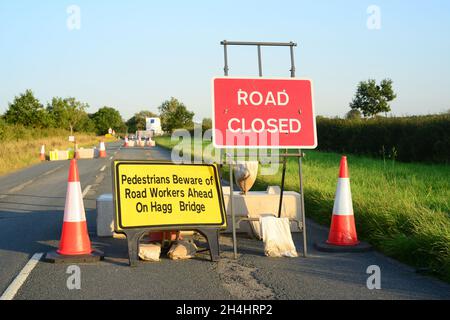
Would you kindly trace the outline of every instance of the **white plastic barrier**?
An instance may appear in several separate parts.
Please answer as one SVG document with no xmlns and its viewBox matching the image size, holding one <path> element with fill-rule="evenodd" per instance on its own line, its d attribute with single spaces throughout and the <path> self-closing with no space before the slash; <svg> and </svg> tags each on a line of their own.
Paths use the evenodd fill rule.
<svg viewBox="0 0 450 320">
<path fill-rule="evenodd" d="M 236 220 L 243 217 L 257 218 L 270 214 L 277 215 L 279 206 L 281 188 L 277 186 L 271 186 L 265 191 L 256 191 L 248 192 L 247 195 L 240 194 L 240 191 L 234 191 L 234 201 L 233 203 Z M 301 198 L 299 193 L 290 191 L 284 191 L 283 196 L 283 203 L 281 213 L 281 217 L 284 217 L 297 220 L 301 222 L 302 220 L 300 208 L 301 208 Z M 229 198 L 230 199 L 230 187 L 223 187 L 223 193 L 226 211 L 227 211 L 227 233 L 232 233 L 232 225 Z M 246 232 L 252 234 L 252 230 L 248 221 L 242 221 L 237 229 L 238 232 Z M 291 222 L 290 227 L 292 232 L 299 232 L 298 226 L 296 222 Z M 254 224 L 259 224 L 259 222 L 250 222 Z"/>
<path fill-rule="evenodd" d="M 97 206 L 97 235 L 100 237 L 112 237 L 114 233 L 114 217 L 113 198 L 113 194 L 103 194 L 97 198 L 96 204 Z"/>
</svg>

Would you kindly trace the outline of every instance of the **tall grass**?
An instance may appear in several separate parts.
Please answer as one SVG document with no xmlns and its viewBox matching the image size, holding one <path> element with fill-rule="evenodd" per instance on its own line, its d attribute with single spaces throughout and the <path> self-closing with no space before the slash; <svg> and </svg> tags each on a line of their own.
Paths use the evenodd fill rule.
<svg viewBox="0 0 450 320">
<path fill-rule="evenodd" d="M 362 156 L 348 155 L 348 159 L 355 216 L 359 237 L 369 242 L 379 250 L 390 256 L 419 268 L 426 268 L 432 273 L 450 282 L 450 165 L 431 165 L 379 160 Z M 339 168 L 341 154 L 315 151 L 306 151 L 306 156 L 303 161 L 306 214 L 317 222 L 328 226 L 330 222 Z M 296 159 L 289 159 L 286 176 L 286 189 L 295 191 L 299 189 Z M 281 167 L 277 175 L 259 176 L 254 188 L 262 191 L 269 185 L 279 185 L 281 180 Z M 156 140 L 160 146 L 171 148 L 176 144 L 167 137 L 161 137 Z"/>
<path fill-rule="evenodd" d="M 41 146 L 45 145 L 47 155 L 50 150 L 58 149 L 63 150 L 73 147 L 73 143 L 69 142 L 68 138 L 71 132 L 59 129 L 28 129 L 21 126 L 2 126 L 3 130 L 0 135 L 0 176 L 40 162 L 39 155 Z M 96 146 L 102 138 L 92 133 L 75 133 L 77 141 L 80 147 Z"/>
</svg>

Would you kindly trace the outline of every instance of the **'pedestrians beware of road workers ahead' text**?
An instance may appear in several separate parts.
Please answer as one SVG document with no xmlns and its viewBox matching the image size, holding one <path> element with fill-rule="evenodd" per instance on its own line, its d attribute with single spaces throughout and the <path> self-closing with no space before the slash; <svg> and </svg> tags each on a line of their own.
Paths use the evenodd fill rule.
<svg viewBox="0 0 450 320">
<path fill-rule="evenodd" d="M 202 224 L 225 224 L 222 214 L 222 201 L 221 190 L 218 185 L 217 168 L 212 165 L 186 165 L 139 163 L 119 163 L 115 167 L 116 209 L 120 214 L 120 228 L 132 227 L 174 225 L 179 224 L 185 225 Z"/>
</svg>

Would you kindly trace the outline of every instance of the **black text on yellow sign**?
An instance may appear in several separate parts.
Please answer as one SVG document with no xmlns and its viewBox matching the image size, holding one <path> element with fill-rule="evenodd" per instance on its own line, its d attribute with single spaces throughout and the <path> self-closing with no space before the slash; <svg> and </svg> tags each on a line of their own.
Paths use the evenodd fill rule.
<svg viewBox="0 0 450 320">
<path fill-rule="evenodd" d="M 116 229 L 155 227 L 188 226 L 205 226 L 226 227 L 225 212 L 221 187 L 216 166 L 204 164 L 180 165 L 167 162 L 137 161 L 114 161 L 115 202 L 116 214 Z"/>
</svg>

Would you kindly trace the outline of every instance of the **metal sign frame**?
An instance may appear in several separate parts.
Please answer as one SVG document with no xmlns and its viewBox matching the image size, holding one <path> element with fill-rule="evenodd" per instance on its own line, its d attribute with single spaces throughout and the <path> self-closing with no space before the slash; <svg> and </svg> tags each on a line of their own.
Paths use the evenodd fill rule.
<svg viewBox="0 0 450 320">
<path fill-rule="evenodd" d="M 259 77 L 263 77 L 262 56 L 262 52 L 261 48 L 266 46 L 283 47 L 289 47 L 291 67 L 290 72 L 291 79 L 296 77 L 296 72 L 294 54 L 294 47 L 297 47 L 297 43 L 292 42 L 258 42 L 230 41 L 224 40 L 219 43 L 224 47 L 224 76 L 229 77 L 228 50 L 228 46 L 257 46 L 258 68 Z M 303 237 L 303 256 L 307 258 L 307 242 L 306 225 L 304 199 L 304 194 L 302 168 L 302 160 L 305 155 L 300 148 L 297 153 L 289 153 L 288 148 L 286 148 L 284 153 L 279 156 L 283 158 L 283 162 L 280 198 L 279 202 L 278 217 L 281 217 L 282 206 L 285 183 L 285 177 L 287 162 L 287 158 L 298 158 L 298 166 L 301 203 L 300 202 L 302 220 L 301 223 L 301 230 Z M 234 258 L 237 259 L 237 248 L 236 225 L 236 220 L 233 208 L 234 189 L 233 168 L 233 159 L 229 159 L 230 181 L 230 207 L 232 222 L 232 228 L 233 246 Z M 223 158 L 223 149 L 221 149 L 221 162 Z"/>
<path fill-rule="evenodd" d="M 217 185 L 218 199 L 220 203 L 222 220 L 222 225 L 216 224 L 198 224 L 176 225 L 151 226 L 133 227 L 126 227 L 120 226 L 117 217 L 120 213 L 120 207 L 117 207 L 119 200 L 117 197 L 118 167 L 121 163 L 137 164 L 174 165 L 186 165 L 169 161 L 153 160 L 122 160 L 118 159 L 113 161 L 113 165 L 111 166 L 113 182 L 114 225 L 115 232 L 125 234 L 127 239 L 129 260 L 129 265 L 133 267 L 137 266 L 139 259 L 138 255 L 139 251 L 139 242 L 146 233 L 153 231 L 196 231 L 202 234 L 207 240 L 209 248 L 211 261 L 218 261 L 220 257 L 219 232 L 223 228 L 223 223 L 226 222 L 226 213 L 225 209 L 222 189 L 217 166 L 209 164 L 194 164 L 198 166 L 213 166 Z"/>
</svg>

